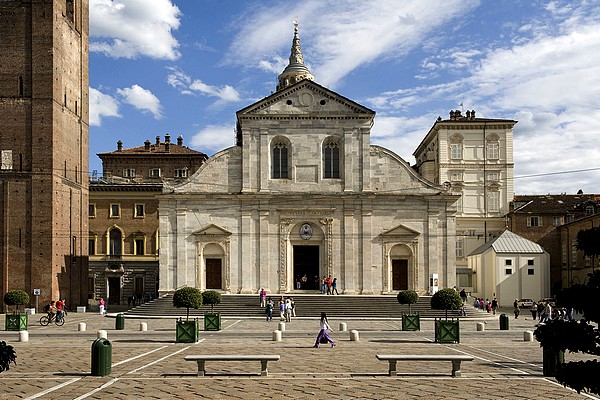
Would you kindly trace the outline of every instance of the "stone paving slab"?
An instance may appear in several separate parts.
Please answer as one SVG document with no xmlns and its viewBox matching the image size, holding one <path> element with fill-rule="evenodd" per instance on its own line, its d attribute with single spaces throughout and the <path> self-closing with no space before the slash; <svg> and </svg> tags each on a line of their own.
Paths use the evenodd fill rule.
<svg viewBox="0 0 600 400">
<path fill-rule="evenodd" d="M 411 398 L 428 399 L 574 399 L 597 398 L 564 388 L 554 380 L 542 376 L 542 352 L 538 342 L 523 342 L 523 331 L 534 329 L 535 322 L 530 319 L 510 320 L 510 331 L 500 331 L 497 318 L 461 321 L 461 344 L 434 344 L 433 321 L 422 321 L 422 332 L 401 332 L 398 320 L 347 320 L 348 332 L 337 332 L 339 321 L 331 320 L 336 348 L 323 345 L 319 349 L 312 348 L 318 329 L 318 319 L 300 319 L 287 323 L 280 342 L 272 341 L 272 331 L 278 328 L 278 321 L 267 322 L 259 319 L 224 319 L 222 332 L 200 332 L 201 341 L 193 344 L 175 343 L 175 321 L 171 319 L 126 319 L 124 330 L 115 330 L 115 319 L 93 314 L 70 313 L 64 326 L 39 326 L 36 316 L 30 316 L 29 342 L 18 342 L 18 332 L 0 331 L 0 339 L 14 346 L 17 352 L 17 365 L 0 374 L 0 399 L 162 399 L 166 398 L 249 399 L 407 399 Z M 398 363 L 398 377 L 387 377 L 388 363 L 376 360 L 375 354 L 468 354 L 475 357 L 474 361 L 461 363 L 462 378 L 451 378 L 451 362 L 414 362 Z M 206 362 L 207 377 L 196 377 L 197 363 L 184 361 L 184 356 L 191 354 L 280 354 L 282 360 L 268 363 L 269 377 L 260 377 L 260 362 Z M 91 376 L 91 346 L 100 329 L 106 330 L 112 345 L 112 374 L 102 377 Z M 360 341 L 351 341 L 348 330 L 359 330 Z M 87 332 L 77 332 L 78 322 L 86 322 Z M 581 355 L 567 354 L 566 360 L 587 359 Z M 476 331 L 476 322 L 486 322 L 485 331 Z M 148 332 L 139 331 L 139 322 L 147 322 Z M 4 327 L 4 315 L 0 322 Z"/>
</svg>

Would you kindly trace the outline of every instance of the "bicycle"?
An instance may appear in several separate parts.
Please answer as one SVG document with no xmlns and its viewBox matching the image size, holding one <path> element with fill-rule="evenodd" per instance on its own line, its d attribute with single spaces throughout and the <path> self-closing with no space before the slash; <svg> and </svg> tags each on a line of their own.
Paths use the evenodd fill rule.
<svg viewBox="0 0 600 400">
<path fill-rule="evenodd" d="M 42 316 L 39 321 L 40 325 L 44 326 L 48 326 L 51 322 L 54 322 L 57 326 L 61 326 L 64 325 L 65 321 L 64 315 L 63 317 L 59 319 L 55 314 L 47 314 L 49 315 Z"/>
</svg>

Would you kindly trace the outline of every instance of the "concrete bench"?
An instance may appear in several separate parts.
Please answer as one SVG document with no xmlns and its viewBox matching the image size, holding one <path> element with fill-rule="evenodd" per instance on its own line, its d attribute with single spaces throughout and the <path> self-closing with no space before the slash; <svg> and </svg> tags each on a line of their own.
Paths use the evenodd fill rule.
<svg viewBox="0 0 600 400">
<path fill-rule="evenodd" d="M 381 361 L 389 361 L 389 376 L 397 376 L 397 370 L 396 366 L 398 361 L 452 361 L 452 377 L 460 377 L 461 373 L 460 366 L 462 361 L 472 361 L 475 357 L 467 355 L 381 355 L 377 354 L 376 358 Z"/>
<path fill-rule="evenodd" d="M 184 357 L 186 361 L 193 361 L 197 362 L 198 368 L 198 376 L 205 376 L 205 361 L 261 361 L 261 376 L 268 376 L 268 372 L 267 365 L 268 361 L 279 361 L 281 355 L 189 355 Z"/>
</svg>

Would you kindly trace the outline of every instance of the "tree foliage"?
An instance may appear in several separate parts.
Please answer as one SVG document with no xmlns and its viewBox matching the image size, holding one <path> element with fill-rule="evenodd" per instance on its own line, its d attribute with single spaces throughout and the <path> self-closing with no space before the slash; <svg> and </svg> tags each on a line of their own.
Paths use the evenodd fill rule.
<svg viewBox="0 0 600 400">
<path fill-rule="evenodd" d="M 597 306 L 597 300 L 600 296 L 600 271 L 596 271 L 592 274 L 588 274 L 588 282 L 584 285 L 575 285 L 562 290 L 558 298 L 559 304 L 583 314 L 583 318 L 579 321 L 552 320 L 546 323 L 539 324 L 534 333 L 541 346 L 548 349 L 567 351 L 574 353 L 578 352 L 600 356 L 600 333 L 598 326 L 600 319 L 600 312 Z M 559 382 L 579 392 L 584 391 L 600 394 L 600 382 L 598 378 L 600 374 L 600 365 L 597 359 L 585 361 L 570 362 L 560 365 L 557 371 L 556 378 Z"/>
<path fill-rule="evenodd" d="M 418 293 L 416 291 L 410 290 L 403 290 L 398 293 L 397 297 L 397 301 L 401 304 L 407 304 L 409 308 L 409 313 L 411 313 L 411 305 L 416 303 L 418 301 L 419 297 Z"/>
<path fill-rule="evenodd" d="M 186 320 L 189 320 L 189 309 L 192 308 L 197 309 L 201 307 L 203 298 L 202 294 L 200 290 L 194 287 L 185 287 L 179 289 L 174 293 L 173 298 L 173 306 L 180 308 L 184 307 L 187 309 Z"/>
<path fill-rule="evenodd" d="M 5 341 L 0 341 L 0 373 L 8 369 L 9 371 L 10 363 L 14 363 L 16 366 L 16 353 L 12 345 L 8 345 Z"/>
<path fill-rule="evenodd" d="M 583 251 L 586 257 L 592 257 L 600 255 L 600 227 L 596 227 L 585 230 L 580 230 L 577 234 L 576 249 Z"/>
<path fill-rule="evenodd" d="M 211 313 L 212 313 L 214 309 L 214 305 L 219 304 L 220 304 L 222 299 L 220 293 L 213 290 L 208 290 L 203 292 L 202 293 L 202 298 L 203 304 L 209 304 L 211 307 Z"/>
<path fill-rule="evenodd" d="M 441 310 L 446 310 L 446 320 L 447 318 L 447 310 L 457 310 L 461 309 L 463 304 L 462 300 L 459 295 L 454 289 L 446 288 L 438 291 L 432 296 L 431 301 L 431 305 L 432 309 Z"/>
<path fill-rule="evenodd" d="M 28 294 L 21 290 L 12 290 L 5 293 L 4 298 L 4 304 L 11 306 L 16 306 L 17 312 L 20 305 L 28 304 L 30 299 Z"/>
</svg>

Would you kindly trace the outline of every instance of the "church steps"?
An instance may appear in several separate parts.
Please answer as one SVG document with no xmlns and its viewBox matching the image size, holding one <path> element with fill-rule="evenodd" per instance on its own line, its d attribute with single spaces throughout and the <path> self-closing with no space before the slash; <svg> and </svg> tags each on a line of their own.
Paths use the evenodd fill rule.
<svg viewBox="0 0 600 400">
<path fill-rule="evenodd" d="M 297 317 L 319 317 L 321 312 L 326 312 L 329 317 L 336 318 L 401 318 L 403 312 L 408 312 L 408 306 L 399 304 L 395 295 L 370 296 L 366 295 L 316 295 L 294 294 L 283 298 L 293 297 L 296 305 Z M 214 306 L 214 311 L 220 313 L 224 317 L 259 318 L 264 317 L 264 309 L 259 307 L 259 298 L 258 294 L 250 295 L 223 294 L 222 303 Z M 146 303 L 125 312 L 126 316 L 150 317 L 154 316 L 173 317 L 186 316 L 186 309 L 178 309 L 172 306 L 172 295 L 167 295 L 150 302 Z M 417 312 L 424 318 L 445 317 L 445 311 L 434 310 L 430 309 L 430 296 L 421 296 L 416 304 L 411 305 L 411 312 Z M 465 308 L 469 317 L 484 317 L 490 315 L 473 308 L 470 303 Z M 210 312 L 210 306 L 204 305 L 199 310 L 190 309 L 190 317 L 200 317 L 206 312 Z M 278 318 L 277 302 L 281 295 L 270 296 L 275 303 L 274 318 Z M 448 311 L 448 317 L 458 317 L 458 311 Z"/>
</svg>

